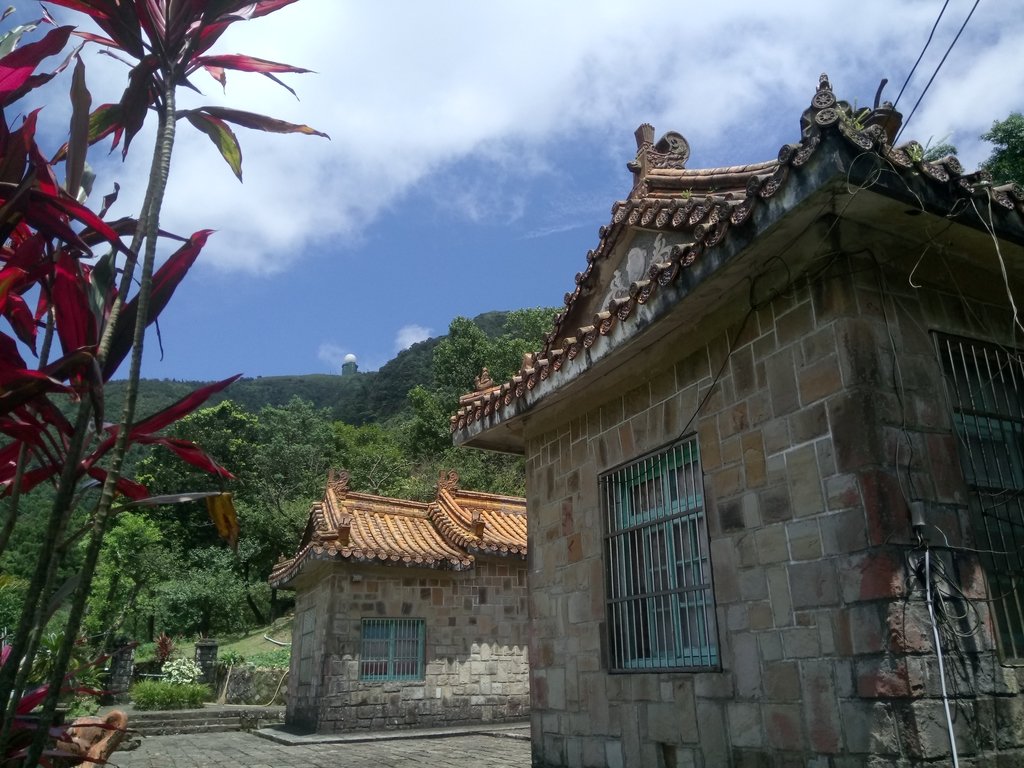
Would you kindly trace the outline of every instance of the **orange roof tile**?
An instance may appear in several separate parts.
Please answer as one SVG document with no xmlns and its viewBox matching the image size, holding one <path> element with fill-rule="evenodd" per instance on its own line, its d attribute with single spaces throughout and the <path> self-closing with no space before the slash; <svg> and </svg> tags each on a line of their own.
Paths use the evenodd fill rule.
<svg viewBox="0 0 1024 768">
<path fill-rule="evenodd" d="M 278 563 L 268 579 L 273 587 L 286 587 L 308 561 L 331 560 L 383 565 L 461 570 L 472 568 L 476 554 L 526 556 L 526 531 L 525 500 L 521 498 L 458 490 L 458 476 L 453 472 L 441 477 L 435 502 L 426 503 L 376 496 L 348 490 L 348 473 L 331 471 L 323 501 L 313 504 L 297 553 L 291 558 Z"/>
<path fill-rule="evenodd" d="M 616 324 L 629 322 L 638 305 L 646 304 L 659 290 L 672 284 L 706 252 L 723 244 L 733 231 L 744 230 L 750 236 L 754 212 L 782 189 L 808 162 L 823 143 L 836 137 L 859 153 L 874 155 L 894 173 L 922 177 L 942 195 L 965 200 L 992 183 L 986 170 L 967 174 L 953 155 L 934 162 L 923 161 L 924 149 L 916 140 L 894 147 L 891 142 L 903 118 L 886 103 L 858 116 L 847 102 L 837 100 L 826 75 L 822 75 L 811 103 L 801 117 L 801 140 L 782 147 L 774 160 L 750 165 L 694 170 L 684 168 L 690 149 L 682 135 L 671 132 L 655 143 L 653 126 L 646 124 L 636 130 L 637 156 L 628 166 L 635 179 L 628 198 L 613 205 L 611 223 L 600 228 L 598 246 L 586 254 L 587 267 L 576 275 L 574 289 L 564 295 L 565 310 L 559 313 L 541 351 L 528 357 L 521 369 L 505 383 L 463 396 L 450 422 L 452 433 L 465 433 L 475 422 L 497 423 L 540 382 L 559 374 L 567 360 L 572 360 L 611 333 Z M 607 260 L 626 236 L 637 228 L 687 234 L 689 242 L 673 247 L 665 259 L 651 265 L 645 277 L 630 284 L 627 294 L 615 297 L 593 316 L 583 316 L 585 301 L 596 282 L 596 269 Z M 994 211 L 1017 217 L 1017 227 L 1024 216 L 1024 189 L 1015 184 L 988 189 Z"/>
</svg>

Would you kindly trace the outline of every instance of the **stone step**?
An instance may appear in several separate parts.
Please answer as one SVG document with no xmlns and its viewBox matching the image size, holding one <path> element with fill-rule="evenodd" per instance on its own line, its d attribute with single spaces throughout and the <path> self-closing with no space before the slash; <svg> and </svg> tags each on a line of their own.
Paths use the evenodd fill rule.
<svg viewBox="0 0 1024 768">
<path fill-rule="evenodd" d="M 170 710 L 142 711 L 126 708 L 129 728 L 142 735 L 158 735 L 251 730 L 277 724 L 283 722 L 284 707 L 266 707 L 252 706 L 248 707 L 212 706 L 193 710 Z"/>
<path fill-rule="evenodd" d="M 237 720 L 221 720 L 214 722 L 187 721 L 137 724 L 133 728 L 130 722 L 129 727 L 142 736 L 156 736 L 165 735 L 233 732 L 242 730 L 241 722 Z"/>
</svg>

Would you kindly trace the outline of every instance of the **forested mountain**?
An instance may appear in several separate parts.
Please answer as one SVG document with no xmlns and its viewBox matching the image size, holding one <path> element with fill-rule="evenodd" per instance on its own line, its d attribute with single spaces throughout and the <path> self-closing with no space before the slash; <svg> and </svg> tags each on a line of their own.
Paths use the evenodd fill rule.
<svg viewBox="0 0 1024 768">
<path fill-rule="evenodd" d="M 231 491 L 241 531 L 236 552 L 224 547 L 202 501 L 120 510 L 106 538 L 84 625 L 96 644 L 106 645 L 115 635 L 144 640 L 161 631 L 177 636 L 231 632 L 262 625 L 286 605 L 287 595 L 273 596 L 265 580 L 276 559 L 293 555 L 312 502 L 321 496 L 329 466 L 348 469 L 352 490 L 419 500 L 433 499 L 439 473 L 456 470 L 464 488 L 508 494 L 524 494 L 523 459 L 452 446 L 449 417 L 484 365 L 499 382 L 518 369 L 523 352 L 537 350 L 550 327 L 553 309 L 526 309 L 452 320 L 448 334 L 415 344 L 374 372 L 334 375 L 281 376 L 241 380 L 165 430 L 169 438 L 193 442 L 233 474 L 234 480 L 221 480 L 186 464 L 163 448 L 137 444 L 128 455 L 126 474 L 146 486 L 151 495 L 201 491 Z M 43 484 L 22 499 L 22 513 L 9 545 L 0 549 L 0 631 L 16 620 L 44 532 L 53 490 Z M 148 380 L 140 388 L 139 414 L 147 415 L 164 408 L 198 388 L 203 382 Z M 95 501 L 96 488 L 83 486 L 73 524 L 82 531 Z M 77 532 L 60 578 L 72 579 L 80 559 Z M 120 410 L 122 387 L 109 386 L 105 397 L 108 416 Z"/>
<path fill-rule="evenodd" d="M 253 413 L 264 406 L 283 406 L 296 397 L 330 413 L 331 418 L 355 426 L 386 421 L 409 408 L 408 392 L 418 386 L 431 390 L 435 385 L 433 362 L 434 350 L 447 334 L 419 342 L 400 352 L 377 371 L 358 372 L 353 375 L 316 374 L 243 378 L 209 400 L 210 405 L 229 400 Z M 139 414 L 151 413 L 167 406 L 200 386 L 204 382 L 163 379 L 147 379 L 140 386 Z M 477 316 L 471 320 L 488 339 L 497 339 L 515 330 L 508 327 L 510 311 L 491 311 Z M 108 413 L 119 414 L 123 395 L 123 381 L 112 381 L 106 389 Z M 468 389 L 472 383 L 471 377 L 463 386 Z M 539 310 L 543 317 L 548 311 Z"/>
</svg>

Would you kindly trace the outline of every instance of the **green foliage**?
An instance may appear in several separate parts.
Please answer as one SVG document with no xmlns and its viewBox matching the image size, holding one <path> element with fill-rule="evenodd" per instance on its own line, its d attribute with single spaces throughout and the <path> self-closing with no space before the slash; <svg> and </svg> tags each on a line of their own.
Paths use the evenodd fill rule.
<svg viewBox="0 0 1024 768">
<path fill-rule="evenodd" d="M 86 632 L 91 635 L 111 637 L 114 631 L 120 628 L 128 616 L 139 604 L 146 605 L 150 603 L 153 587 L 176 568 L 176 557 L 158 524 L 142 513 L 125 511 L 118 515 L 112 528 L 105 537 L 90 600 L 90 612 L 84 623 Z"/>
<path fill-rule="evenodd" d="M 981 165 L 991 173 L 996 184 L 1012 182 L 1024 185 L 1024 115 L 1020 112 L 1012 112 L 1005 120 L 993 122 L 992 129 L 981 136 L 983 140 L 990 142 L 994 145 L 992 155 Z"/>
<path fill-rule="evenodd" d="M 186 658 L 180 658 L 168 661 L 162 666 L 162 671 L 166 676 L 167 681 L 176 685 L 190 685 L 196 683 L 202 675 L 202 670 L 198 664 L 194 659 Z"/>
<path fill-rule="evenodd" d="M 218 658 L 218 662 L 227 666 L 237 666 L 243 664 L 246 660 L 244 655 L 235 651 L 229 650 L 219 654 Z"/>
<path fill-rule="evenodd" d="M 272 614 L 277 615 L 288 595 L 273 599 L 266 578 L 278 557 L 293 555 L 312 503 L 321 496 L 329 466 L 348 469 L 353 489 L 374 494 L 424 500 L 433 498 L 440 471 L 456 470 L 464 488 L 519 495 L 524 493 L 522 459 L 453 447 L 448 420 L 461 394 L 472 389 L 481 367 L 487 366 L 496 382 L 507 378 L 520 366 L 523 353 L 540 349 L 551 322 L 552 310 L 535 309 L 483 314 L 474 320 L 456 318 L 447 337 L 422 342 L 403 352 L 377 372 L 317 377 L 272 377 L 238 382 L 230 389 L 231 400 L 222 400 L 181 420 L 168 430 L 168 436 L 194 441 L 237 476 L 226 488 L 233 492 L 241 531 L 236 554 L 224 550 L 202 502 L 121 513 L 105 545 L 90 604 L 88 631 L 97 636 L 122 625 L 134 637 L 151 640 L 156 630 L 177 636 L 214 635 L 220 637 L 267 624 Z M 185 466 L 160 448 L 139 460 L 137 474 L 154 494 L 221 489 L 219 484 Z M 192 388 L 189 384 L 149 381 L 142 388 L 151 410 L 159 407 L 158 392 Z M 359 415 L 351 420 L 334 421 L 339 408 Z M 316 399 L 295 397 L 294 392 L 316 393 Z M 275 652 L 278 664 L 288 657 L 287 650 Z"/>
<path fill-rule="evenodd" d="M 10 574 L 1 574 L 0 579 L 0 636 L 5 637 L 16 625 L 19 619 L 26 591 L 29 584 L 27 580 Z"/>
<path fill-rule="evenodd" d="M 134 706 L 140 710 L 171 710 L 200 708 L 212 695 L 210 688 L 203 684 L 177 684 L 160 680 L 149 680 L 136 683 L 128 692 Z"/>
<path fill-rule="evenodd" d="M 401 436 L 397 431 L 378 424 L 368 424 L 361 426 L 354 426 L 337 421 L 333 426 L 337 464 L 350 472 L 352 489 L 379 495 L 400 497 L 407 492 L 411 463 L 406 454 Z"/>
<path fill-rule="evenodd" d="M 246 603 L 246 586 L 234 567 L 234 555 L 221 547 L 209 547 L 188 552 L 182 569 L 157 587 L 155 604 L 157 624 L 170 634 L 187 635 L 198 633 L 208 635 L 238 631 L 250 624 L 243 607 Z"/>
<path fill-rule="evenodd" d="M 951 155 L 956 156 L 958 151 L 956 147 L 949 142 L 943 141 L 935 145 L 928 144 L 924 149 L 923 159 L 928 162 L 936 162 L 945 158 Z"/>
<path fill-rule="evenodd" d="M 268 652 L 253 654 L 247 659 L 247 663 L 257 668 L 267 668 L 284 669 L 289 667 L 291 655 L 291 650 L 287 647 L 283 647 Z"/>
</svg>

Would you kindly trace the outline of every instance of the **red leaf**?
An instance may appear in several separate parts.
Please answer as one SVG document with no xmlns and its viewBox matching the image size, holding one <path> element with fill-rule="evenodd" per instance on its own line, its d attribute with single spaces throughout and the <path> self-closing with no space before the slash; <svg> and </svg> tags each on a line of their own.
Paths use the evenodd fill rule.
<svg viewBox="0 0 1024 768">
<path fill-rule="evenodd" d="M 10 295 L 7 297 L 8 307 L 4 313 L 19 339 L 36 354 L 36 344 L 37 326 L 35 320 L 24 299 L 18 295 Z"/>
<path fill-rule="evenodd" d="M 197 57 L 193 62 L 201 66 L 235 70 L 247 72 L 270 73 L 309 73 L 311 70 L 249 56 L 237 54 L 226 54 Z"/>
<path fill-rule="evenodd" d="M 208 398 L 224 389 L 239 378 L 242 374 L 238 374 L 227 379 L 199 388 L 170 406 L 135 424 L 132 429 L 132 438 L 137 440 L 140 436 L 156 433 L 193 411 L 205 402 Z"/>
<path fill-rule="evenodd" d="M 226 480 L 235 479 L 233 474 L 221 465 L 193 442 L 185 439 L 161 437 L 148 435 L 135 437 L 135 442 L 163 446 L 187 463 L 209 473 Z"/>
<path fill-rule="evenodd" d="M 148 110 L 154 101 L 153 83 L 152 79 L 159 66 L 159 59 L 154 55 L 147 55 L 130 71 L 129 83 L 124 92 L 120 103 L 124 130 L 124 146 L 121 154 L 126 157 L 131 141 L 142 127 Z"/>
<path fill-rule="evenodd" d="M 144 485 L 124 477 L 119 477 L 116 486 L 117 492 L 134 501 L 146 498 L 150 495 L 148 490 Z M 87 474 L 95 479 L 105 483 L 108 475 L 107 471 L 100 467 L 93 465 L 86 470 Z"/>
<path fill-rule="evenodd" d="M 52 290 L 52 299 L 56 314 L 56 329 L 64 352 L 67 353 L 96 343 L 96 325 L 85 290 L 86 282 L 78 267 L 77 261 L 63 250 L 56 266 Z"/>
<path fill-rule="evenodd" d="M 206 106 L 197 110 L 212 116 L 244 127 L 276 133 L 300 133 L 330 138 L 327 134 L 316 130 L 306 125 L 296 124 L 245 111 L 222 107 Z"/>
<path fill-rule="evenodd" d="M 186 243 L 172 255 L 168 259 L 153 275 L 147 326 L 153 322 L 169 301 L 175 290 L 191 267 L 213 230 L 200 230 L 192 235 Z M 136 296 L 125 305 L 119 317 L 104 366 L 104 379 L 108 381 L 131 349 L 138 310 L 138 302 Z"/>
<path fill-rule="evenodd" d="M 48 32 L 41 40 L 21 46 L 0 60 L 0 104 L 5 106 L 22 94 L 36 67 L 46 58 L 60 52 L 66 44 L 73 29 L 71 26 L 63 26 Z"/>
<path fill-rule="evenodd" d="M 255 7 L 247 14 L 247 18 L 255 18 L 267 15 L 280 9 L 297 1 L 298 0 L 260 0 L 252 5 Z"/>
</svg>

